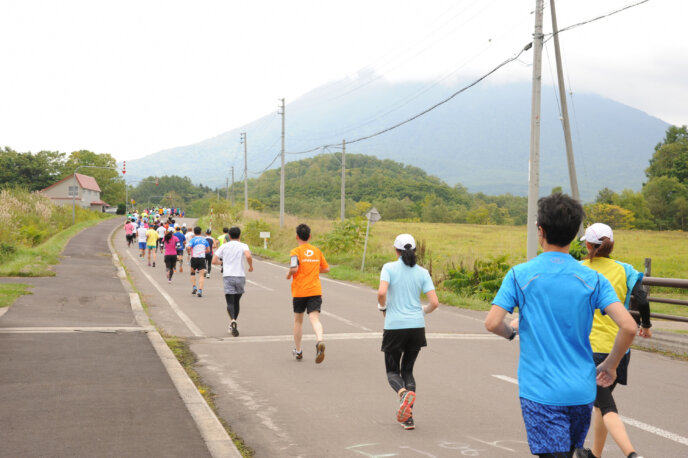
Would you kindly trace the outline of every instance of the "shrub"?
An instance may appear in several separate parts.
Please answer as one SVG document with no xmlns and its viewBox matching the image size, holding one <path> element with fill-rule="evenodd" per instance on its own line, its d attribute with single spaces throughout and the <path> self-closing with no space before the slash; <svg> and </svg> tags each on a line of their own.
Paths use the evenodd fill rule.
<svg viewBox="0 0 688 458">
<path fill-rule="evenodd" d="M 363 244 L 365 236 L 365 224 L 360 220 L 348 219 L 334 224 L 333 230 L 324 235 L 323 251 L 327 254 L 333 255 L 353 252 L 359 250 Z"/>
<path fill-rule="evenodd" d="M 248 221 L 242 231 L 241 238 L 244 243 L 255 246 L 262 246 L 263 241 L 260 237 L 260 232 L 273 232 L 270 224 L 263 220 L 257 219 L 259 220 L 254 220 Z"/>
<path fill-rule="evenodd" d="M 491 301 L 495 296 L 507 271 L 509 270 L 510 266 L 506 261 L 506 256 L 502 256 L 497 258 L 485 261 L 477 260 L 474 263 L 473 269 L 469 270 L 461 264 L 459 268 L 450 269 L 447 273 L 448 279 L 443 282 L 444 287 L 452 291 L 465 296 L 474 296 L 482 300 Z"/>
</svg>

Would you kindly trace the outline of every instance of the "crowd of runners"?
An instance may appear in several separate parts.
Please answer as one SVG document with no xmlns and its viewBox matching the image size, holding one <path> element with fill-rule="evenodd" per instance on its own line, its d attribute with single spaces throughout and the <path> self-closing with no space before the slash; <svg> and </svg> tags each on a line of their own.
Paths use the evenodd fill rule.
<svg viewBox="0 0 688 458">
<path fill-rule="evenodd" d="M 568 252 L 585 216 L 580 204 L 568 196 L 555 194 L 538 201 L 537 225 L 542 255 L 508 270 L 485 321 L 487 330 L 511 341 L 518 335 L 520 347 L 518 379 L 521 407 L 531 453 L 543 457 L 600 457 L 609 433 L 628 458 L 638 458 L 619 417 L 612 393 L 617 384 L 626 384 L 631 344 L 634 336 L 652 337 L 649 304 L 641 286 L 643 275 L 631 266 L 609 258 L 614 246 L 612 228 L 598 222 L 588 227 L 580 241 L 585 242 L 589 255 L 587 260 L 578 263 Z M 399 234 L 391 245 L 396 261 L 385 264 L 381 270 L 376 307 L 385 315 L 381 348 L 389 384 L 398 396 L 397 421 L 406 429 L 414 429 L 413 408 L 416 401 L 416 386 L 413 369 L 421 348 L 426 346 L 425 316 L 438 308 L 438 300 L 430 273 L 416 262 L 416 242 L 411 234 Z M 241 232 L 238 227 L 224 228 L 219 238 L 197 226 L 191 230 L 176 224 L 173 215 L 143 213 L 130 215 L 124 227 L 129 247 L 137 242 L 141 258 L 154 268 L 158 249 L 164 254 L 167 278 L 170 283 L 175 271 L 183 272 L 185 251 L 194 296 L 202 297 L 204 279 L 209 277 L 213 265 L 220 266 L 230 324 L 227 331 L 237 338 L 239 334 L 237 320 L 246 278 L 245 263 L 254 271 L 249 246 L 240 241 Z M 301 361 L 304 355 L 301 347 L 303 319 L 307 314 L 316 337 L 315 362 L 321 364 L 325 357 L 324 335 L 320 316 L 323 300 L 319 275 L 330 270 L 322 252 L 310 243 L 311 229 L 301 223 L 296 229 L 296 247 L 290 253 L 290 265 L 285 278 L 290 281 L 294 316 L 294 358 Z M 582 449 L 592 419 L 594 433 L 592 449 Z M 632 298 L 640 313 L 639 326 L 627 310 Z M 520 316 L 507 324 L 504 319 L 517 308 Z M 420 298 L 424 293 L 429 303 L 423 306 Z"/>
</svg>

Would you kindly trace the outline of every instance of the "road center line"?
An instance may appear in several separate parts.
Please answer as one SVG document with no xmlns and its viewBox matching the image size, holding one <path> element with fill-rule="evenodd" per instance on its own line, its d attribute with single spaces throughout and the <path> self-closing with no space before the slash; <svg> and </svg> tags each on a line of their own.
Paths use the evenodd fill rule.
<svg viewBox="0 0 688 458">
<path fill-rule="evenodd" d="M 235 344 L 254 343 L 289 342 L 293 341 L 293 335 L 278 335 L 274 336 L 250 336 L 237 338 L 229 337 L 210 337 L 199 339 L 194 339 L 194 343 L 230 343 Z M 382 332 L 362 332 L 360 333 L 341 333 L 325 334 L 325 341 L 350 340 L 382 340 Z M 427 339 L 464 340 L 472 340 L 497 339 L 500 337 L 483 334 L 458 334 L 436 333 L 429 333 L 425 335 Z M 303 341 L 315 341 L 315 335 L 311 334 L 303 335 Z"/>
<path fill-rule="evenodd" d="M 246 279 L 246 283 L 253 285 L 266 290 L 269 291 L 274 291 L 273 289 L 262 285 L 256 282 Z"/>
<path fill-rule="evenodd" d="M 327 316 L 335 319 L 345 323 L 352 326 L 356 327 L 365 331 L 372 331 L 372 329 L 367 328 L 367 327 L 337 315 L 330 312 L 325 311 L 321 311 L 320 313 L 325 316 Z"/>
<path fill-rule="evenodd" d="M 161 294 L 165 298 L 172 309 L 185 324 L 195 337 L 205 337 L 205 335 L 185 313 L 181 309 L 170 295 L 148 274 L 134 257 L 129 250 L 127 253 L 130 257 L 141 270 L 141 271 L 151 283 Z"/>
<path fill-rule="evenodd" d="M 673 441 L 683 445 L 688 446 L 688 438 L 679 435 L 645 423 L 631 418 L 620 415 L 619 418 L 625 423 L 629 425 L 645 431 Z M 518 381 L 510 377 L 502 375 L 493 375 L 493 377 L 518 385 Z"/>
<path fill-rule="evenodd" d="M 324 277 L 320 277 L 321 280 L 330 282 L 334 283 L 351 288 L 357 289 L 361 289 L 358 286 L 335 280 Z M 284 270 L 288 270 L 288 268 L 271 262 L 259 260 L 257 260 L 257 261 L 262 263 L 271 265 L 280 268 Z"/>
</svg>

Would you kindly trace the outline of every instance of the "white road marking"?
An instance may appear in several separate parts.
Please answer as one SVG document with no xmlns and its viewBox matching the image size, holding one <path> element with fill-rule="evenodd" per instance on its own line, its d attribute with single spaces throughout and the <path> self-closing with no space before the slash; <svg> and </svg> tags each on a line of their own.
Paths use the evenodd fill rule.
<svg viewBox="0 0 688 458">
<path fill-rule="evenodd" d="M 350 325 L 356 327 L 365 331 L 372 331 L 372 329 L 370 329 L 364 326 L 337 315 L 330 312 L 325 311 L 321 311 L 320 313 L 325 316 L 327 316 L 333 318 Z"/>
<path fill-rule="evenodd" d="M 150 331 L 154 329 L 152 326 L 147 326 L 143 327 L 139 326 L 84 326 L 76 326 L 74 327 L 64 326 L 62 327 L 20 327 L 0 328 L 0 333 L 4 334 L 23 333 L 60 333 L 83 332 L 97 332 L 106 333 L 129 332 L 137 332 Z"/>
<path fill-rule="evenodd" d="M 246 279 L 246 283 L 253 285 L 266 290 L 269 291 L 274 291 L 273 289 L 262 285 L 256 282 Z"/>
<path fill-rule="evenodd" d="M 143 268 L 129 251 L 126 252 L 141 270 L 141 271 L 146 277 L 167 301 L 172 309 L 185 324 L 195 337 L 205 337 L 205 334 L 201 330 L 180 308 L 173 299 Z"/>
<path fill-rule="evenodd" d="M 203 339 L 194 339 L 194 342 L 209 343 L 260 343 L 283 342 L 289 342 L 293 341 L 293 335 L 280 335 L 276 336 L 256 336 L 235 338 L 233 337 L 210 337 Z M 363 332 L 361 333 L 345 333 L 325 334 L 325 341 L 346 340 L 382 340 L 382 332 Z M 432 339 L 469 340 L 484 340 L 486 337 L 490 339 L 499 337 L 485 334 L 456 334 L 434 333 L 428 333 L 425 338 Z M 304 341 L 315 341 L 315 335 L 310 334 L 302 336 Z"/>
<path fill-rule="evenodd" d="M 687 446 L 688 446 L 688 438 L 679 435 L 645 423 L 639 421 L 625 416 L 619 415 L 619 418 L 625 423 L 643 430 Z"/>
<path fill-rule="evenodd" d="M 683 445 L 688 446 L 688 438 L 679 435 L 648 424 L 625 416 L 619 415 L 619 418 L 625 423 L 645 431 L 673 441 Z M 491 375 L 494 377 L 518 385 L 518 380 L 502 375 Z"/>
<path fill-rule="evenodd" d="M 518 380 L 511 377 L 503 375 L 497 375 L 493 374 L 492 376 L 498 379 L 511 383 L 518 385 Z"/>
</svg>

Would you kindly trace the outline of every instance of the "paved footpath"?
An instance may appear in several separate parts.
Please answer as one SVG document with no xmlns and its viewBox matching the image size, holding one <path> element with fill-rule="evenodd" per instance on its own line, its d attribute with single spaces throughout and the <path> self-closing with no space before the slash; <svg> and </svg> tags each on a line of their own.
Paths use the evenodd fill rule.
<svg viewBox="0 0 688 458">
<path fill-rule="evenodd" d="M 254 272 L 248 274 L 246 292 L 241 301 L 238 339 L 229 335 L 222 281 L 216 268 L 206 283 L 202 299 L 192 295 L 188 265 L 168 285 L 160 256 L 155 269 L 137 255 L 136 248 L 127 248 L 122 230 L 113 237 L 116 248 L 143 297 L 154 322 L 171 334 L 187 337 L 199 360 L 196 368 L 215 393 L 219 413 L 256 453 L 256 457 L 447 457 L 476 456 L 497 458 L 530 456 L 518 400 L 517 369 L 519 341 L 509 342 L 484 331 L 484 313 L 443 306 L 427 317 L 428 347 L 421 351 L 414 373 L 418 385 L 414 431 L 404 431 L 394 419 L 398 399 L 387 383 L 380 345 L 383 320 L 376 308 L 376 293 L 371 287 L 323 278 L 323 321 L 327 346 L 325 362 L 314 364 L 314 337 L 309 323 L 304 323 L 304 359 L 298 363 L 291 357 L 293 317 L 289 284 L 285 278 L 286 266 L 256 259 Z M 634 444 L 645 457 L 688 457 L 688 363 L 641 351 L 633 351 L 629 386 L 615 390 L 617 402 Z M 605 456 L 622 456 L 618 448 L 608 440 Z"/>
<path fill-rule="evenodd" d="M 155 342 L 164 344 L 157 333 L 132 308 L 132 297 L 119 276 L 108 246 L 108 234 L 122 223 L 119 217 L 85 230 L 68 243 L 54 277 L 30 279 L 3 279 L 3 282 L 29 283 L 33 294 L 20 297 L 0 319 L 0 457 L 7 457 L 198 457 L 211 456 L 209 449 L 218 451 L 228 444 L 220 437 L 209 437 L 207 430 L 199 429 L 190 411 L 202 411 L 205 404 L 184 404 L 183 377 L 174 381 L 166 368 L 171 363 Z M 184 369 L 177 365 L 177 374 Z"/>
</svg>

